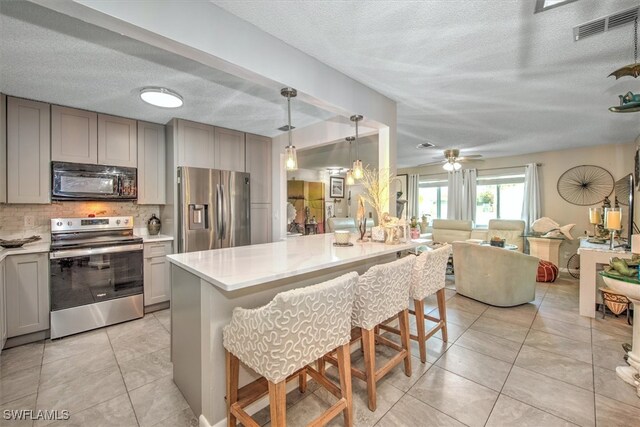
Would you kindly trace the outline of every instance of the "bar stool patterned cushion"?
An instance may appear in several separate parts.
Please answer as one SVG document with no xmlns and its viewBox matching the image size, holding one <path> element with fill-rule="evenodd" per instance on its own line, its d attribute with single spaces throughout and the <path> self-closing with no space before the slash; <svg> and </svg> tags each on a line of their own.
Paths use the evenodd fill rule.
<svg viewBox="0 0 640 427">
<path fill-rule="evenodd" d="M 353 296 L 358 277 L 355 271 L 332 280 L 311 286 L 280 293 L 269 304 L 256 309 L 245 309 L 238 307 L 234 309 L 231 321 L 223 330 L 223 346 L 246 365 L 271 382 L 276 383 L 284 380 L 290 375 L 338 347 L 350 343 L 350 320 L 353 304 Z"/>
<path fill-rule="evenodd" d="M 408 308 L 409 298 L 409 285 L 416 256 L 410 255 L 396 261 L 371 267 L 366 273 L 360 276 L 354 298 L 352 320 L 352 327 L 359 327 L 369 330 L 403 310 Z"/>
<path fill-rule="evenodd" d="M 451 245 L 447 244 L 434 250 L 422 252 L 417 258 L 413 270 L 410 291 L 410 297 L 415 300 L 422 300 L 428 296 L 435 294 L 437 291 L 445 287 L 447 262 L 451 253 Z"/>
</svg>

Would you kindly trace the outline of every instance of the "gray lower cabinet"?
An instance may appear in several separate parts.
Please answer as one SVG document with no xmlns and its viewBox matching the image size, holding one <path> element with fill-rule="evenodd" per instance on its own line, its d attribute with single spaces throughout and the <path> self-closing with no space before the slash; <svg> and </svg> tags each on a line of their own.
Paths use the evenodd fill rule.
<svg viewBox="0 0 640 427">
<path fill-rule="evenodd" d="M 11 255 L 5 259 L 6 313 L 8 338 L 49 329 L 49 314 L 50 310 L 49 293 L 49 266 L 48 253 L 37 253 L 39 254 Z"/>
<path fill-rule="evenodd" d="M 144 243 L 144 305 L 148 306 L 168 301 L 170 300 L 170 277 L 169 267 L 165 255 L 172 253 L 172 242 L 159 242 L 157 243 Z"/>
<path fill-rule="evenodd" d="M 255 204 L 251 203 L 251 245 L 256 244 L 269 243 L 272 241 L 271 236 L 271 204 Z"/>
<path fill-rule="evenodd" d="M 44 204 L 50 203 L 50 109 L 49 104 L 12 97 L 8 97 L 7 104 L 7 203 Z"/>
<path fill-rule="evenodd" d="M 6 342 L 8 335 L 7 323 L 6 308 L 6 300 L 5 277 L 5 260 L 0 261 L 0 353 Z"/>
</svg>

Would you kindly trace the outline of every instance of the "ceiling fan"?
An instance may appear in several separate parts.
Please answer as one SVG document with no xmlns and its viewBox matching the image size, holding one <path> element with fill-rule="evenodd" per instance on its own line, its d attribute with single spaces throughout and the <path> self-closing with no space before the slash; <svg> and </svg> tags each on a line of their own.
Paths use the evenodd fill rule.
<svg viewBox="0 0 640 427">
<path fill-rule="evenodd" d="M 428 163 L 421 165 L 422 166 L 427 166 L 431 165 L 442 164 L 444 169 L 447 171 L 455 171 L 459 170 L 462 166 L 460 162 L 463 162 L 475 159 L 481 158 L 483 156 L 479 154 L 465 155 L 467 156 L 460 156 L 460 149 L 448 149 L 443 152 L 444 156 L 444 160 Z"/>
</svg>

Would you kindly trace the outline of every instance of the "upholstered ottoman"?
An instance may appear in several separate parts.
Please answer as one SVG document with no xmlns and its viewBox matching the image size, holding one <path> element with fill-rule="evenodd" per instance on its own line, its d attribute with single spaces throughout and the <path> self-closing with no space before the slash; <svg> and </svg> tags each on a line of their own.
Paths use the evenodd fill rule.
<svg viewBox="0 0 640 427">
<path fill-rule="evenodd" d="M 556 280 L 559 271 L 557 266 L 550 261 L 540 260 L 538 265 L 536 282 L 553 282 Z"/>
</svg>

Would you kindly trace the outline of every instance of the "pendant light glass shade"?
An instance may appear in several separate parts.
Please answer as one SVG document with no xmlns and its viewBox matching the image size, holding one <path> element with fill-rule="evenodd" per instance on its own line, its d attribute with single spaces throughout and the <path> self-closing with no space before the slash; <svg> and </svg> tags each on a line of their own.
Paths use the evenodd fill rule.
<svg viewBox="0 0 640 427">
<path fill-rule="evenodd" d="M 291 105 L 290 101 L 292 97 L 297 97 L 297 91 L 292 88 L 287 87 L 282 89 L 281 90 L 281 95 L 287 98 L 288 124 L 288 146 L 285 147 L 285 169 L 288 171 L 294 171 L 298 169 L 297 160 L 296 147 L 292 143 L 291 109 Z"/>
<path fill-rule="evenodd" d="M 454 170 L 457 171 L 461 169 L 461 164 L 457 162 L 454 162 L 453 165 Z"/>
<path fill-rule="evenodd" d="M 449 172 L 453 171 L 454 169 L 454 167 L 452 163 L 451 163 L 448 162 L 443 165 L 443 169 Z"/>
<path fill-rule="evenodd" d="M 296 147 L 291 145 L 286 147 L 285 148 L 285 169 L 288 171 L 294 171 L 298 169 L 297 162 L 297 160 Z"/>
<path fill-rule="evenodd" d="M 353 163 L 353 177 L 358 180 L 362 179 L 364 174 L 361 160 L 355 160 Z"/>
<path fill-rule="evenodd" d="M 348 170 L 346 176 L 346 185 L 354 185 L 355 183 L 354 177 L 351 170 Z"/>
<path fill-rule="evenodd" d="M 362 179 L 364 175 L 362 163 L 359 158 L 359 154 L 358 147 L 359 149 L 358 138 L 358 122 L 363 119 L 363 115 L 354 115 L 350 117 L 350 120 L 355 122 L 355 127 L 356 133 L 355 137 L 356 155 L 356 160 L 354 160 L 352 168 L 352 172 L 354 179 L 358 180 Z"/>
</svg>

